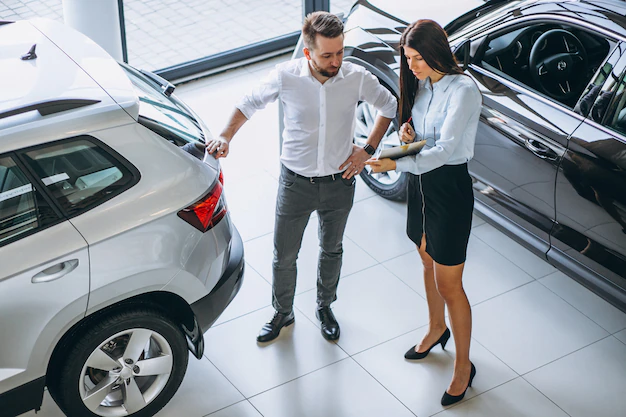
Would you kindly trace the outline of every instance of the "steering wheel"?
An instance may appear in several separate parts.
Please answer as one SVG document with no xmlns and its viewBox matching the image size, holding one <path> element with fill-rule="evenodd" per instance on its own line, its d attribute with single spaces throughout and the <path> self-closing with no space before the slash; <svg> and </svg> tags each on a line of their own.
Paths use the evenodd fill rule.
<svg viewBox="0 0 626 417">
<path fill-rule="evenodd" d="M 559 100 L 567 100 L 580 93 L 581 81 L 585 81 L 582 75 L 586 73 L 587 67 L 587 53 L 581 41 L 572 33 L 563 29 L 553 29 L 545 32 L 536 40 L 531 49 L 529 57 L 529 69 L 534 80 L 542 90 L 553 98 Z M 551 40 L 550 44 L 559 45 L 558 41 L 560 37 L 560 48 L 551 48 L 550 54 L 546 56 L 541 56 L 544 48 L 548 45 Z M 563 50 L 563 52 L 554 53 L 554 49 Z"/>
</svg>

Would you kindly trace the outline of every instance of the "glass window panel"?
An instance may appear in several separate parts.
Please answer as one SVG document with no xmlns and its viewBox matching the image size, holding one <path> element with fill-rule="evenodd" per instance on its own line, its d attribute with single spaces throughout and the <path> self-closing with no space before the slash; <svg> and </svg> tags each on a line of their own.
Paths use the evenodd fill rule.
<svg viewBox="0 0 626 417">
<path fill-rule="evenodd" d="M 48 145 L 25 153 L 28 161 L 49 191 L 70 216 L 93 208 L 133 185 L 133 177 L 129 170 L 106 151 L 90 141 L 83 139 L 77 139 Z"/>
<path fill-rule="evenodd" d="M 334 14 L 338 14 L 343 13 L 344 19 L 348 14 L 351 8 L 355 2 L 355 0 L 330 0 L 330 12 Z"/>
<path fill-rule="evenodd" d="M 128 75 L 140 100 L 139 122 L 178 146 L 183 146 L 189 143 L 205 143 L 204 135 L 199 123 L 195 118 L 185 107 L 182 103 L 172 96 L 168 97 L 162 93 L 162 89 L 140 73 L 124 65 L 122 67 Z"/>
<path fill-rule="evenodd" d="M 40 194 L 33 185 L 10 157 L 0 157 L 0 246 L 26 235 L 38 229 L 55 222 L 58 218 L 42 198 Z"/>
<path fill-rule="evenodd" d="M 127 39 L 128 62 L 135 67 L 150 70 L 156 70 L 242 47 L 255 43 L 299 31 L 302 23 L 302 0 L 124 0 L 124 10 Z"/>
<path fill-rule="evenodd" d="M 55 20 L 64 23 L 63 18 L 63 0 L 40 0 L 34 1 L 30 0 L 13 0 L 9 2 L 0 1 L 0 20 L 6 20 L 11 21 L 36 18 L 37 17 L 42 17 Z"/>
</svg>

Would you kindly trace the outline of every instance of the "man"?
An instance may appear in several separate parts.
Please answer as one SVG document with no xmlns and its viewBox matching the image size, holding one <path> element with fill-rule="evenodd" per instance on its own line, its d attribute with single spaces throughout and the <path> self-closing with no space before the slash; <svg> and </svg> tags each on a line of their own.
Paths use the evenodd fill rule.
<svg viewBox="0 0 626 417">
<path fill-rule="evenodd" d="M 316 315 L 321 322 L 322 335 L 328 340 L 337 340 L 341 330 L 329 306 L 335 300 L 342 260 L 342 240 L 349 213 L 353 203 L 355 177 L 364 167 L 364 162 L 373 154 L 396 112 L 397 104 L 395 97 L 382 87 L 374 76 L 361 67 L 348 63 L 342 64 L 344 48 L 343 22 L 334 15 L 326 12 L 314 12 L 306 17 L 302 31 L 305 57 L 277 65 L 267 78 L 238 104 L 221 135 L 208 143 L 207 150 L 218 158 L 228 156 L 229 143 L 240 128 L 257 110 L 278 99 L 283 103 L 285 127 L 280 159 L 282 164 L 277 199 L 274 241 L 273 280 L 273 305 L 276 311 L 273 318 L 264 325 L 257 338 L 257 342 L 267 342 L 276 338 L 282 328 L 294 322 L 293 304 L 296 284 L 296 262 L 305 228 L 312 212 L 317 210 L 319 221 L 320 252 L 318 266 L 317 305 Z M 367 101 L 380 111 L 366 146 L 362 148 L 352 144 L 356 105 L 361 101 Z"/>
</svg>

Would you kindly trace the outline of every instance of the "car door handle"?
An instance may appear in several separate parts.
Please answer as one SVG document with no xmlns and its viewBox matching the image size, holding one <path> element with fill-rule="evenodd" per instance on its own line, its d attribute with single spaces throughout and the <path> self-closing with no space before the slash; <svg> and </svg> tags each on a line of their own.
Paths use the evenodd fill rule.
<svg viewBox="0 0 626 417">
<path fill-rule="evenodd" d="M 534 139 L 530 139 L 526 138 L 525 141 L 525 146 L 534 154 L 543 159 L 555 160 L 559 159 L 557 153 L 549 147 L 539 141 Z"/>
<path fill-rule="evenodd" d="M 79 259 L 71 259 L 73 260 L 66 261 L 53 266 L 46 269 L 33 276 L 32 283 L 36 283 L 49 282 L 56 280 L 68 274 L 74 270 L 79 264 Z"/>
</svg>

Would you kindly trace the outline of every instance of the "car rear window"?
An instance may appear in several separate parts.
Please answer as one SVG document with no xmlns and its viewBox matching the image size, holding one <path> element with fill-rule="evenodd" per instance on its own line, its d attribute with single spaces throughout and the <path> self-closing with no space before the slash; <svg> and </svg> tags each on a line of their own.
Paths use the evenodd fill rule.
<svg viewBox="0 0 626 417">
<path fill-rule="evenodd" d="M 139 173 L 127 162 L 122 160 L 119 155 L 114 156 L 112 151 L 88 137 L 80 137 L 52 143 L 23 152 L 25 160 L 29 164 L 50 193 L 56 200 L 67 215 L 72 216 L 88 210 L 104 202 L 134 185 L 138 180 Z"/>
<path fill-rule="evenodd" d="M 43 198 L 41 194 L 17 165 L 13 157 L 6 156 L 0 156 L 0 246 L 1 246 L 37 231 L 56 222 L 59 218 Z"/>
<path fill-rule="evenodd" d="M 139 122 L 177 146 L 181 147 L 189 143 L 205 143 L 204 135 L 199 123 L 191 113 L 175 98 L 166 96 L 158 86 L 138 72 L 125 66 L 123 66 L 133 85 L 140 101 Z"/>
</svg>

